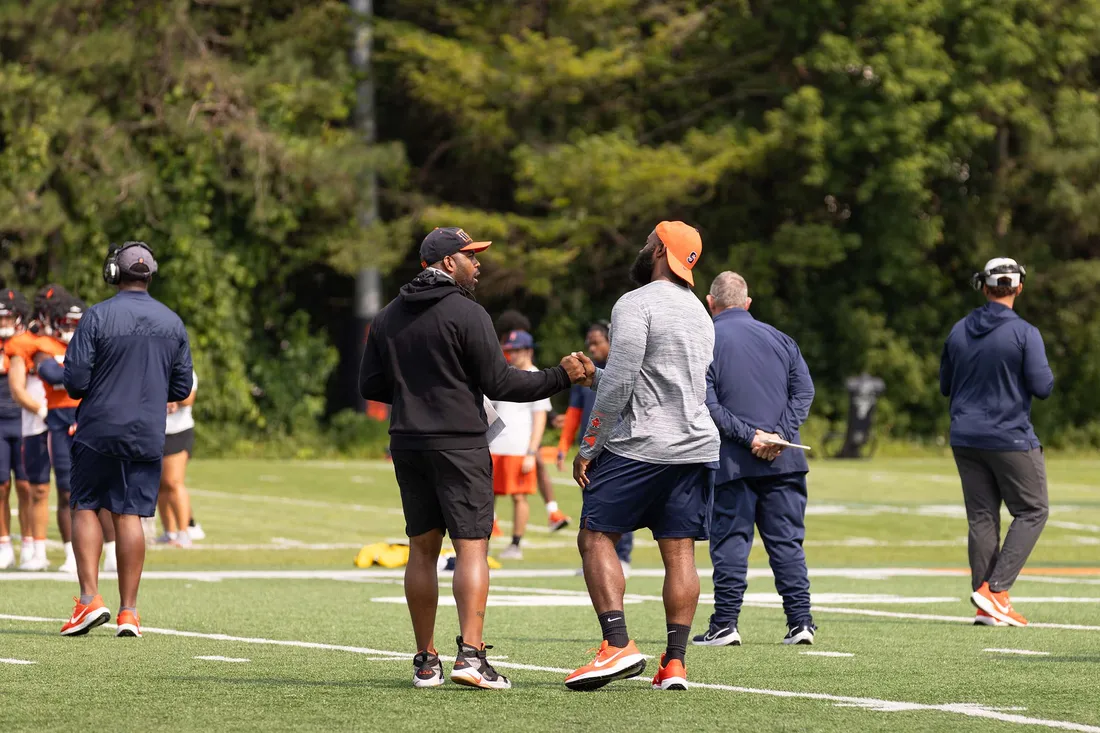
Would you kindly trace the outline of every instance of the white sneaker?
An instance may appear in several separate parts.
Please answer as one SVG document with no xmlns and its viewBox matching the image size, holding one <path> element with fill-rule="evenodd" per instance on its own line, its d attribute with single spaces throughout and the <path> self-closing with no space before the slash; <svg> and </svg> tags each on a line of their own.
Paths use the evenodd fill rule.
<svg viewBox="0 0 1100 733">
<path fill-rule="evenodd" d="M 19 562 L 20 570 L 24 564 L 25 565 L 33 561 L 35 554 L 33 545 L 33 541 L 29 542 L 24 542 L 21 549 Z"/>
<path fill-rule="evenodd" d="M 77 566 L 75 557 L 69 557 L 58 569 L 58 573 L 73 574 L 77 574 Z"/>
<path fill-rule="evenodd" d="M 523 556 L 520 546 L 513 544 L 511 544 L 500 553 L 499 558 L 503 560 L 522 560 Z"/>
<path fill-rule="evenodd" d="M 177 533 L 176 537 L 173 543 L 174 546 L 182 548 L 190 548 L 192 545 L 192 539 L 188 530 L 184 529 Z"/>
<path fill-rule="evenodd" d="M 194 525 L 189 527 L 188 530 L 191 540 L 196 541 L 204 540 L 206 536 L 200 524 L 196 523 Z"/>
<path fill-rule="evenodd" d="M 0 546 L 0 570 L 5 570 L 11 568 L 15 565 L 15 556 L 14 549 L 10 543 L 6 543 Z"/>
<path fill-rule="evenodd" d="M 165 532 L 159 536 L 155 538 L 154 543 L 157 544 L 171 544 L 175 542 L 177 533 Z"/>
<path fill-rule="evenodd" d="M 49 564 L 48 559 L 35 555 L 33 555 L 24 562 L 19 565 L 19 570 L 24 571 L 32 571 L 32 572 L 48 570 Z"/>
</svg>

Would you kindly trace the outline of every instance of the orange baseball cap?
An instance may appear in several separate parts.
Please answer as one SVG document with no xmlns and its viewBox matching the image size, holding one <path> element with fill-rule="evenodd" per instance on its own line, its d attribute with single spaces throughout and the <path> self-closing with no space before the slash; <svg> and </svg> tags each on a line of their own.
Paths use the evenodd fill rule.
<svg viewBox="0 0 1100 733">
<path fill-rule="evenodd" d="M 692 270 L 702 254 L 702 244 L 699 232 L 694 228 L 680 221 L 663 221 L 656 226 L 657 235 L 666 248 L 668 255 L 668 263 L 673 272 L 685 280 L 689 285 L 694 286 Z"/>
</svg>

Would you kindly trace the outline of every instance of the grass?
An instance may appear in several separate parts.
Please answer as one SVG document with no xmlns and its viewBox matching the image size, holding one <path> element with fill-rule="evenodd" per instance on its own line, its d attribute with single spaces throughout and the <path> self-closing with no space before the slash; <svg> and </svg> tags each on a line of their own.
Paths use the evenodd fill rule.
<svg viewBox="0 0 1100 733">
<path fill-rule="evenodd" d="M 197 516 L 209 535 L 198 550 L 151 550 L 140 602 L 146 638 L 120 641 L 103 628 L 76 640 L 56 635 L 76 585 L 51 575 L 0 574 L 0 658 L 33 661 L 33 665 L 0 664 L 0 730 L 58 730 L 90 726 L 126 730 L 407 730 L 462 725 L 504 730 L 556 731 L 597 725 L 603 730 L 837 730 L 900 728 L 906 730 L 1014 730 L 1055 725 L 1100 730 L 1096 690 L 1100 672 L 1100 488 L 1092 484 L 1100 460 L 1049 459 L 1053 513 L 1028 571 L 1013 591 L 1019 609 L 1040 625 L 1023 630 L 976 628 L 949 619 L 968 619 L 965 524 L 953 464 L 943 459 L 885 459 L 867 463 L 817 462 L 811 475 L 807 551 L 811 567 L 819 636 L 813 649 L 779 645 L 784 630 L 763 552 L 755 548 L 741 648 L 688 648 L 690 680 L 711 685 L 675 695 L 655 693 L 640 681 L 621 682 L 590 694 L 570 693 L 561 683 L 563 672 L 585 662 L 599 630 L 581 579 L 564 572 L 551 577 L 495 577 L 497 603 L 489 608 L 487 636 L 517 686 L 508 693 L 480 693 L 455 686 L 417 692 L 410 687 L 411 630 L 401 595 L 400 571 L 349 572 L 358 545 L 403 535 L 393 471 L 384 463 L 196 461 L 190 476 Z M 658 550 L 643 531 L 636 550 L 625 615 L 643 653 L 659 655 L 664 635 Z M 573 534 L 532 531 L 525 561 L 504 568 L 567 571 L 579 566 Z M 452 605 L 440 609 L 436 645 L 450 653 L 457 625 Z M 564 482 L 557 487 L 564 509 L 578 517 L 579 493 Z M 298 577 L 226 577 L 235 571 L 296 571 Z M 992 647 L 1046 652 L 1046 656 L 1019 656 L 983 651 Z M 117 591 L 108 579 L 103 592 L 109 606 L 117 606 Z M 850 657 L 806 656 L 807 650 L 847 653 Z M 701 604 L 695 628 L 705 625 L 710 606 Z M 200 660 L 201 655 L 248 659 L 242 662 Z M 699 567 L 709 567 L 705 547 L 698 548 Z M 1088 626 L 1092 629 L 1044 628 L 1041 624 Z M 913 619 L 867 614 L 915 614 Z M 927 568 L 956 573 L 918 574 Z"/>
</svg>

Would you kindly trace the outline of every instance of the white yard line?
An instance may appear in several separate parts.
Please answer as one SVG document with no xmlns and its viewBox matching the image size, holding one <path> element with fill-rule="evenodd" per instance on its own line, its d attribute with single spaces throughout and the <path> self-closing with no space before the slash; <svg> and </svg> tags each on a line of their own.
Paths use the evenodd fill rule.
<svg viewBox="0 0 1100 733">
<path fill-rule="evenodd" d="M 214 655 L 210 656 L 196 656 L 192 659 L 208 661 L 215 661 L 231 663 L 247 663 L 252 660 L 245 658 L 236 658 Z"/>
<path fill-rule="evenodd" d="M 1018 649 L 1010 649 L 988 648 L 983 650 L 984 652 L 1006 654 L 1032 656 L 1050 656 L 1050 652 Z"/>
<path fill-rule="evenodd" d="M 802 655 L 825 657 L 848 658 L 856 656 L 852 653 L 825 651 L 804 651 L 799 653 Z"/>
<path fill-rule="evenodd" d="M 37 663 L 35 661 L 15 659 L 9 658 L 0 658 L 0 663 L 4 664 L 19 665 L 33 665 Z"/>
<path fill-rule="evenodd" d="M 866 710 L 885 712 L 912 711 L 927 711 L 982 718 L 1015 724 L 1036 726 L 1087 733 L 1100 733 L 1100 727 L 1067 721 L 1046 719 L 1020 715 L 973 703 L 930 704 L 863 697 L 844 696 L 821 693 L 754 688 L 717 684 L 690 682 L 689 686 L 693 688 L 781 698 L 814 700 L 830 703 L 840 707 L 854 707 Z M 410 659 L 409 653 L 312 642 L 245 637 L 184 631 L 144 626 L 143 633 L 207 639 L 216 641 L 337 651 L 362 655 L 367 658 Z M 565 675 L 574 670 L 497 660 L 494 665 L 504 668 Z M 0 619 L 31 622 L 63 623 L 64 619 L 58 619 L 0 614 Z M 634 679 L 649 686 L 651 680 L 644 678 Z M 440 656 L 444 661 L 452 661 L 454 657 Z"/>
<path fill-rule="evenodd" d="M 222 499 L 245 503 L 276 504 L 315 508 L 329 508 L 341 510 L 376 514 L 380 513 L 395 516 L 403 516 L 403 511 L 399 508 L 336 502 L 300 499 L 279 496 L 244 493 L 236 493 L 213 491 L 202 489 L 189 488 L 189 493 L 194 496 Z"/>
</svg>

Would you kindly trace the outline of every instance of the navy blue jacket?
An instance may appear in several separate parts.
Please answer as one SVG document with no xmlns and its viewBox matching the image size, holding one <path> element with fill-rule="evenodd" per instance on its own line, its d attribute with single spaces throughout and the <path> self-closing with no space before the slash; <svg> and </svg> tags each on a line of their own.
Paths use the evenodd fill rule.
<svg viewBox="0 0 1100 733">
<path fill-rule="evenodd" d="M 758 321 L 744 309 L 730 308 L 714 317 L 715 335 L 714 359 L 708 371 L 707 406 L 722 437 L 720 464 L 716 477 L 718 484 L 742 478 L 808 472 L 808 464 L 803 450 L 787 449 L 771 462 L 752 456 L 751 445 L 757 429 L 776 433 L 790 442 L 800 443 L 799 427 L 806 421 L 815 393 L 809 371 L 795 341 L 771 326 Z"/>
<path fill-rule="evenodd" d="M 64 386 L 71 397 L 82 400 L 77 411 L 77 427 L 74 440 L 100 453 L 126 460 L 150 461 L 162 458 L 165 436 L 167 403 L 186 399 L 192 391 L 193 368 L 187 333 L 180 318 L 172 311 L 143 291 L 121 291 L 115 297 L 90 307 L 81 320 L 67 351 L 64 372 Z"/>
<path fill-rule="evenodd" d="M 998 303 L 989 302 L 955 324 L 944 345 L 940 369 L 941 394 L 950 397 L 951 446 L 994 451 L 1025 451 L 1041 447 L 1030 420 L 1031 399 L 1046 399 L 1053 391 L 1054 377 L 1046 358 L 1044 343 L 1039 330 L 1020 317 L 1012 309 Z"/>
</svg>

